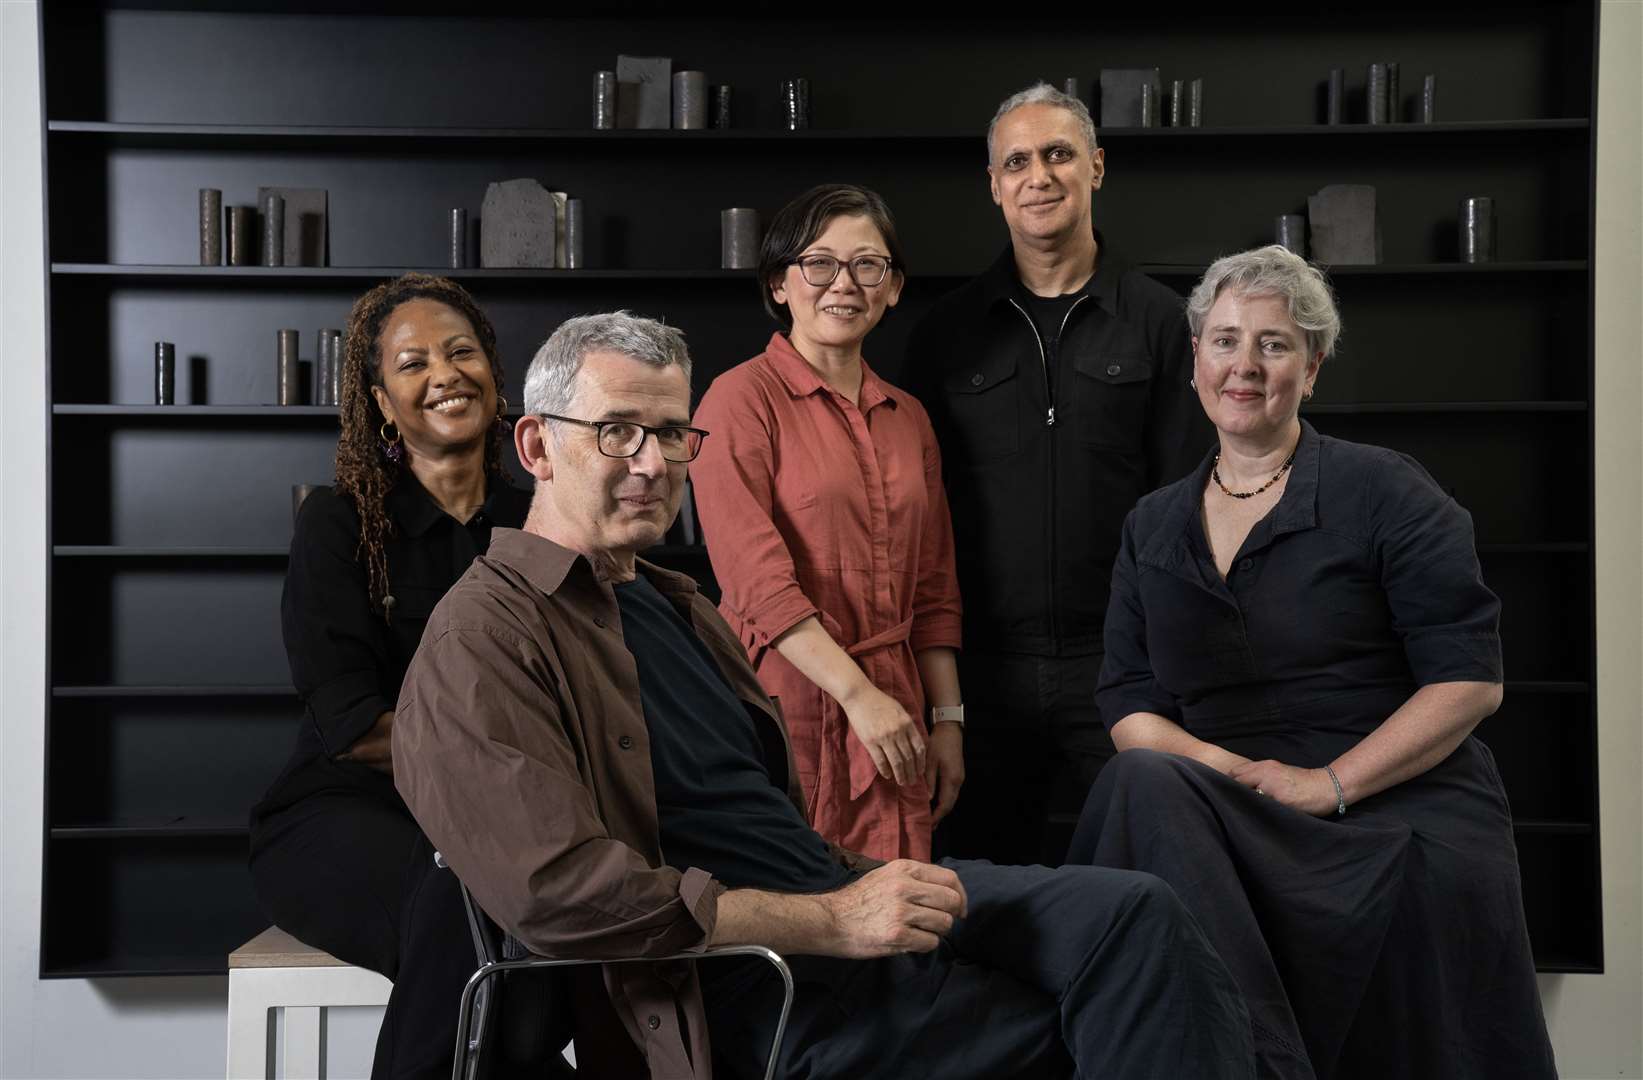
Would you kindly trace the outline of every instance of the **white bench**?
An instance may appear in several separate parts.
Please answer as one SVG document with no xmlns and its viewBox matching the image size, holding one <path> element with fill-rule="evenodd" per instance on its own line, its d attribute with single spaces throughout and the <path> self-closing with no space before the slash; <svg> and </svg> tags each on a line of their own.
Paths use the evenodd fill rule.
<svg viewBox="0 0 1643 1080">
<path fill-rule="evenodd" d="M 325 1013 L 329 1007 L 386 1006 L 393 983 L 383 976 L 345 963 L 320 950 L 305 945 L 277 927 L 271 927 L 230 954 L 227 1039 L 227 1080 L 273 1080 L 274 1057 L 270 1012 L 278 1007 L 284 1010 L 283 1073 L 288 1080 L 320 1078 L 325 1056 Z"/>
</svg>

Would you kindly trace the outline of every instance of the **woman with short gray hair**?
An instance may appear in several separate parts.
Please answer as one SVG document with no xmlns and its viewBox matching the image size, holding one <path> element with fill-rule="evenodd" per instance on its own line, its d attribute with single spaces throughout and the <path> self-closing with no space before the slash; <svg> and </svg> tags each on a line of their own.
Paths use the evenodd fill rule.
<svg viewBox="0 0 1643 1080">
<path fill-rule="evenodd" d="M 1275 245 L 1222 258 L 1210 267 L 1188 301 L 1198 399 L 1218 430 L 1220 443 L 1193 475 L 1144 497 L 1126 520 L 1104 632 L 1106 652 L 1096 701 L 1120 751 L 1092 788 L 1070 859 L 1155 873 L 1171 884 L 1240 981 L 1265 1075 L 1292 1077 L 1555 1077 L 1529 949 L 1510 814 L 1491 753 L 1471 732 L 1503 699 L 1498 600 L 1481 580 L 1470 516 L 1408 455 L 1321 435 L 1299 415 L 1340 335 L 1340 317 L 1323 273 Z"/>
</svg>

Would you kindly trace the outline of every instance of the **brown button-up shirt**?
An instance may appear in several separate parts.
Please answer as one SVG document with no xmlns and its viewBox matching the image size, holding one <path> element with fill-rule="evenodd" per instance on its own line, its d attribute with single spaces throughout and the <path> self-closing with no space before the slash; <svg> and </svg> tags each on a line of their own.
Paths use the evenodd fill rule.
<svg viewBox="0 0 1643 1080">
<path fill-rule="evenodd" d="M 712 934 L 723 886 L 697 867 L 682 874 L 662 862 L 649 744 L 635 661 L 625 645 L 615 593 L 580 556 L 532 533 L 496 528 L 488 554 L 476 560 L 436 607 L 403 684 L 393 727 L 394 780 L 419 824 L 487 913 L 536 954 L 568 958 L 636 957 L 705 949 Z M 709 1077 L 711 1066 L 702 996 L 697 976 L 647 964 L 607 966 L 604 983 L 617 1015 L 657 1078 Z M 802 809 L 792 757 L 778 711 L 760 687 L 741 644 L 691 579 L 639 561 L 638 569 L 672 602 L 715 658 L 721 673 L 758 728 L 771 776 Z M 860 867 L 857 857 L 840 851 L 841 862 Z"/>
</svg>

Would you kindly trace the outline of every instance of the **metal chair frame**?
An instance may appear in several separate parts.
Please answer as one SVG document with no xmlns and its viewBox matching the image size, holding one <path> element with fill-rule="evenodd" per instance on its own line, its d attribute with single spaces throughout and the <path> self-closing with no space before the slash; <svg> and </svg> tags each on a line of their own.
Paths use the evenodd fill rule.
<svg viewBox="0 0 1643 1080">
<path fill-rule="evenodd" d="M 778 953 L 761 945 L 738 945 L 711 947 L 702 951 L 656 956 L 603 959 L 559 959 L 533 956 L 517 959 L 498 958 L 488 930 L 499 930 L 473 899 L 465 884 L 458 883 L 480 966 L 469 979 L 462 992 L 452 1080 L 475 1080 L 489 1004 L 490 981 L 508 972 L 610 964 L 651 963 L 670 961 L 697 961 L 722 957 L 745 956 L 762 959 L 775 968 L 783 983 L 783 999 L 764 1074 L 765 1080 L 774 1080 L 796 987 L 789 966 Z M 448 866 L 436 851 L 435 860 L 439 867 Z"/>
</svg>

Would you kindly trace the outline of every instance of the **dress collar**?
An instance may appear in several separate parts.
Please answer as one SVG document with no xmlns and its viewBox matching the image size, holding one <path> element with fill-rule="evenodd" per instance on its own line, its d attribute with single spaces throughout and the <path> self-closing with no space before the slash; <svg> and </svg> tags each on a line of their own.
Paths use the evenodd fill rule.
<svg viewBox="0 0 1643 1080">
<path fill-rule="evenodd" d="M 1287 483 L 1278 504 L 1253 527 L 1242 548 L 1247 552 L 1257 550 L 1285 534 L 1316 527 L 1320 474 L 1321 437 L 1307 420 L 1300 419 L 1301 430 Z M 1162 512 L 1162 520 L 1137 553 L 1137 562 L 1176 573 L 1192 562 L 1191 538 L 1195 531 L 1194 522 L 1202 507 L 1203 492 L 1215 462 L 1215 448 L 1211 448 L 1192 475 L 1177 485 Z"/>
<path fill-rule="evenodd" d="M 835 392 L 796 349 L 785 334 L 776 331 L 767 344 L 765 354 L 770 360 L 771 366 L 794 398 L 805 398 L 819 391 Z M 863 414 L 884 401 L 894 405 L 894 399 L 888 395 L 881 380 L 864 359 L 862 363 L 863 379 L 857 406 Z"/>
</svg>

